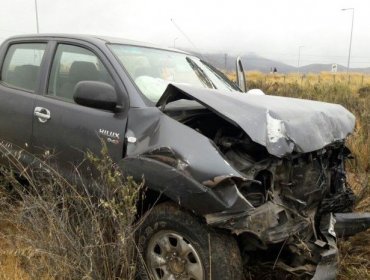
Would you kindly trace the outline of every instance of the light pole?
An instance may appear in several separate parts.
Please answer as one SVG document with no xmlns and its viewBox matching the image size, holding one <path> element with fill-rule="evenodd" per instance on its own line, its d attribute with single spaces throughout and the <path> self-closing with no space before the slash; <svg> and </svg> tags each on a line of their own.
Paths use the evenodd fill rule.
<svg viewBox="0 0 370 280">
<path fill-rule="evenodd" d="M 350 60 L 351 54 L 352 38 L 353 31 L 354 15 L 354 8 L 345 8 L 340 10 L 344 11 L 351 10 L 352 10 L 352 14 L 351 31 L 350 36 L 349 51 L 347 65 L 347 75 L 349 75 Z"/>
<path fill-rule="evenodd" d="M 298 49 L 298 61 L 297 65 L 298 71 L 298 77 L 300 73 L 300 64 L 301 50 L 304 46 L 299 46 Z"/>
<path fill-rule="evenodd" d="M 177 37 L 176 37 L 173 42 L 173 48 L 176 48 L 176 40 L 179 38 Z"/>
<path fill-rule="evenodd" d="M 37 0 L 35 0 L 35 10 L 36 22 L 37 34 L 39 34 L 39 26 L 38 13 L 38 9 Z"/>
</svg>

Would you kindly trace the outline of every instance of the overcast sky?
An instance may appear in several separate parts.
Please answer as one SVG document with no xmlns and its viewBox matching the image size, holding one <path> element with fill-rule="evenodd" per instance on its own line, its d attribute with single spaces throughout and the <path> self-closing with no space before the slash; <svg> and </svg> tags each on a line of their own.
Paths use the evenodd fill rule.
<svg viewBox="0 0 370 280">
<path fill-rule="evenodd" d="M 149 42 L 172 47 L 175 43 L 178 48 L 193 49 L 191 42 L 202 52 L 219 52 L 233 54 L 253 53 L 297 66 L 299 46 L 304 46 L 301 50 L 301 65 L 316 63 L 338 63 L 346 65 L 347 61 L 352 15 L 352 11 L 341 11 L 341 8 L 355 8 L 351 67 L 370 67 L 370 1 L 366 0 L 258 0 L 254 1 L 240 0 L 215 1 L 207 0 L 189 0 L 185 1 L 166 0 L 38 0 L 40 33 L 81 33 L 113 36 Z M 0 40 L 15 34 L 36 33 L 34 0 L 0 0 Z"/>
</svg>

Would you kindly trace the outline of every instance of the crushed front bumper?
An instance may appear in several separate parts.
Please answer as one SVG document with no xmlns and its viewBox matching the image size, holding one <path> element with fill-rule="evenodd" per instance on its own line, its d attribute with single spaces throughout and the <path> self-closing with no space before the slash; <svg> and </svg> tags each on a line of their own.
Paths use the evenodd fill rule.
<svg viewBox="0 0 370 280">
<path fill-rule="evenodd" d="M 337 245 L 337 237 L 350 236 L 370 228 L 370 213 L 346 213 L 326 214 L 321 217 L 318 229 L 311 218 L 305 219 L 297 216 L 293 219 L 286 219 L 286 216 L 291 217 L 286 208 L 273 203 L 267 203 L 263 206 L 244 215 L 235 215 L 233 218 L 228 215 L 210 215 L 206 216 L 207 222 L 211 225 L 228 229 L 241 238 L 250 243 L 258 244 L 258 248 L 253 248 L 251 250 L 266 249 L 271 245 L 276 245 L 281 246 L 274 252 L 276 259 L 272 261 L 274 267 L 277 267 L 294 275 L 301 279 L 328 280 L 336 279 L 339 259 L 339 251 Z M 289 262 L 279 256 L 283 249 L 287 251 L 290 256 Z M 250 241 L 256 237 L 257 242 Z"/>
</svg>

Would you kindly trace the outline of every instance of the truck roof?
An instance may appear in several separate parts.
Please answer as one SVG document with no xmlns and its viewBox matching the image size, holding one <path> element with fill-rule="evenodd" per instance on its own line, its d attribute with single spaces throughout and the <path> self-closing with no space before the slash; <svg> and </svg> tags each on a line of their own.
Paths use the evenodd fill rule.
<svg viewBox="0 0 370 280">
<path fill-rule="evenodd" d="M 65 34 L 51 33 L 49 34 L 31 34 L 19 35 L 8 38 L 6 41 L 10 40 L 31 39 L 29 40 L 36 39 L 71 39 L 82 40 L 94 44 L 105 44 L 109 43 L 114 44 L 120 44 L 140 46 L 166 50 L 180 52 L 187 54 L 189 53 L 178 49 L 168 48 L 149 43 L 132 40 L 120 38 L 104 36 L 95 35 L 81 34 Z"/>
</svg>

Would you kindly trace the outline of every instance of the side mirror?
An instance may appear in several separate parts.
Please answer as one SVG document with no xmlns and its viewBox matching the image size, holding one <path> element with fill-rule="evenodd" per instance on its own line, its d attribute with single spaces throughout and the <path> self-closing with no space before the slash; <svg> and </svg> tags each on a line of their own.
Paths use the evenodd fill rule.
<svg viewBox="0 0 370 280">
<path fill-rule="evenodd" d="M 242 91 L 245 92 L 246 92 L 247 89 L 246 82 L 245 74 L 241 59 L 240 57 L 237 57 L 236 64 L 236 72 L 237 84 Z"/>
<path fill-rule="evenodd" d="M 117 94 L 113 86 L 109 84 L 103 82 L 95 81 L 82 81 L 77 83 L 74 89 L 74 97 L 73 95 L 74 100 L 77 104 L 93 108 L 108 110 L 114 110 L 117 105 Z"/>
</svg>

